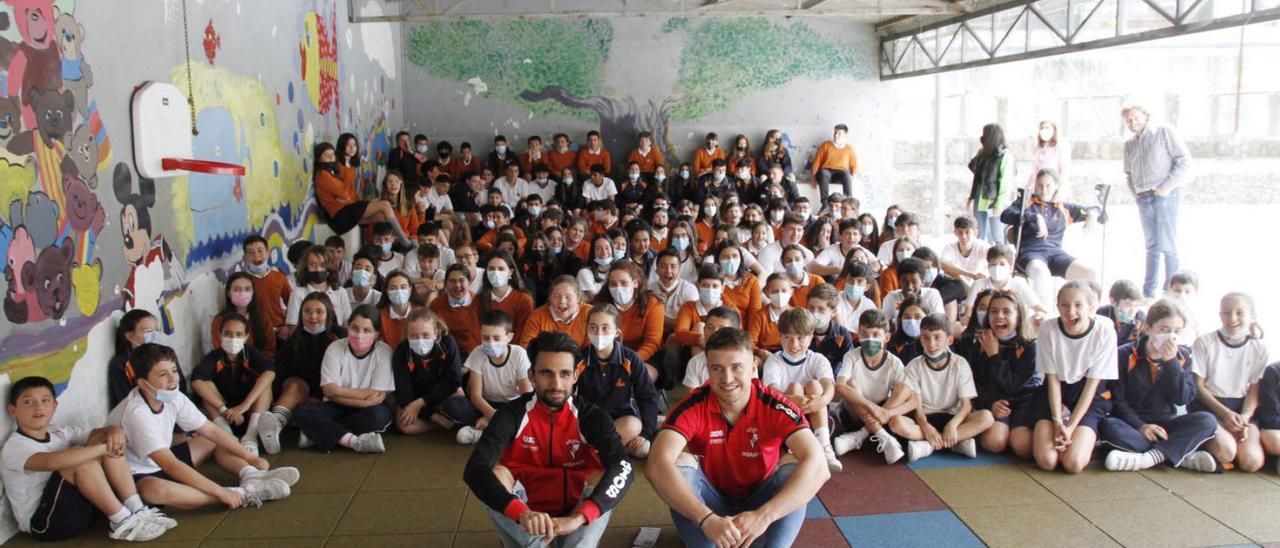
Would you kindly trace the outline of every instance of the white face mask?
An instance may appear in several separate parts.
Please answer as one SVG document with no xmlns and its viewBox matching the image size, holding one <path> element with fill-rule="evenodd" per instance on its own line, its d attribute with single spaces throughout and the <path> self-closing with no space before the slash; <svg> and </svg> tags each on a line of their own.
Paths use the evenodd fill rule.
<svg viewBox="0 0 1280 548">
<path fill-rule="evenodd" d="M 703 208 L 704 212 L 707 217 L 714 217 L 718 211 L 717 207 L 714 205 L 708 205 Z"/>
<path fill-rule="evenodd" d="M 224 337 L 222 341 L 222 348 L 227 355 L 239 355 L 244 349 L 246 342 L 246 338 L 240 338 Z"/>
<path fill-rule="evenodd" d="M 771 305 L 780 309 L 788 305 L 791 297 L 791 292 L 776 292 L 769 295 L 767 295 Z"/>
<path fill-rule="evenodd" d="M 633 182 L 638 181 L 640 174 L 636 173 L 629 173 L 628 176 L 629 180 Z"/>
<path fill-rule="evenodd" d="M 1158 349 L 1163 349 L 1164 345 L 1171 341 L 1176 345 L 1178 342 L 1178 335 L 1175 333 L 1159 333 L 1151 335 L 1151 341 L 1153 346 Z"/>
<path fill-rule="evenodd" d="M 593 346 L 597 351 L 602 352 L 611 349 L 615 339 L 615 335 L 611 334 L 607 335 L 594 335 L 590 336 L 591 342 Z"/>
<path fill-rule="evenodd" d="M 999 266 L 994 266 L 990 267 L 990 277 L 992 281 L 998 284 L 1002 284 L 1008 281 L 1012 275 L 1012 271 L 1009 266 L 1001 265 Z"/>
<path fill-rule="evenodd" d="M 434 344 L 434 339 L 410 339 L 409 342 L 410 348 L 417 356 L 426 356 L 431 350 Z"/>
<path fill-rule="evenodd" d="M 488 280 L 493 287 L 504 287 L 508 284 L 510 277 L 510 271 L 487 270 L 486 273 Z"/>
<path fill-rule="evenodd" d="M 635 287 L 610 287 L 609 290 L 615 304 L 622 305 L 630 303 L 634 297 Z"/>
<path fill-rule="evenodd" d="M 821 314 L 823 315 L 814 314 L 815 324 L 817 330 L 822 331 L 826 331 L 830 325 L 832 317 L 832 314 Z"/>
</svg>

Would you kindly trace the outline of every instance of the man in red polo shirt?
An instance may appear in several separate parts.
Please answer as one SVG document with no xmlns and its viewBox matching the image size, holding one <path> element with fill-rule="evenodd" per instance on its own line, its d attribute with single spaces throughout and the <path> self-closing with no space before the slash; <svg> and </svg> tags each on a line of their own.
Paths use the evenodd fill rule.
<svg viewBox="0 0 1280 548">
<path fill-rule="evenodd" d="M 757 377 L 752 342 L 745 330 L 724 327 L 710 337 L 705 346 L 709 381 L 694 390 L 672 410 L 652 446 L 645 474 L 660 497 L 670 506 L 674 522 L 686 546 L 748 546 L 759 538 L 768 546 L 791 546 L 803 525 L 806 505 L 830 476 L 821 448 L 802 412 L 783 395 L 762 385 Z M 793 453 L 784 456 L 783 443 Z"/>
</svg>

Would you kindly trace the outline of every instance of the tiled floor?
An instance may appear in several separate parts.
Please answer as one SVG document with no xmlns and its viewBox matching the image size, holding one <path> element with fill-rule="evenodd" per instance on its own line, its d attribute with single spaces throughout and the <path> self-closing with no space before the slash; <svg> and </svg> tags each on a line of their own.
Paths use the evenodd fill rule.
<svg viewBox="0 0 1280 548">
<path fill-rule="evenodd" d="M 1140 473 L 1108 473 L 1095 467 L 1077 476 L 1044 472 L 1016 459 L 987 455 L 971 460 L 944 452 L 910 465 L 886 466 L 871 449 L 844 456 L 845 471 L 831 479 L 808 506 L 807 521 L 795 546 L 830 548 L 853 546 L 1166 546 L 1249 545 L 1280 541 L 1280 479 L 1270 467 L 1263 473 L 1201 474 L 1162 468 Z M 255 509 L 228 512 L 215 509 L 171 513 L 181 524 L 152 546 L 340 546 L 389 548 L 401 546 L 499 546 L 482 504 L 469 493 L 459 478 L 471 448 L 457 446 L 448 435 L 430 434 L 417 438 L 389 436 L 387 454 L 373 456 L 288 449 L 272 461 L 299 467 L 304 473 L 291 498 Z M 614 515 L 602 545 L 627 547 L 642 526 L 662 528 L 659 546 L 681 546 L 668 512 L 641 474 Z M 63 545 L 94 546 L 108 543 L 104 523 L 95 532 Z M 34 545 L 30 538 L 20 534 L 7 544 L 14 546 Z M 228 481 L 228 476 L 205 468 L 217 479 Z"/>
</svg>

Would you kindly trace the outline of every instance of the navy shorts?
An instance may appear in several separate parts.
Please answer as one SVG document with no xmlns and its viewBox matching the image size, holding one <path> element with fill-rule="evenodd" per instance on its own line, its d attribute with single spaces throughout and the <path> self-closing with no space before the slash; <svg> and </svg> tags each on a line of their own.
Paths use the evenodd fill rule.
<svg viewBox="0 0 1280 548">
<path fill-rule="evenodd" d="M 186 442 L 170 447 L 171 452 L 182 462 L 190 466 L 194 467 L 195 465 L 192 458 L 189 444 Z M 137 483 L 146 478 L 155 478 L 174 481 L 169 475 L 162 470 L 153 472 L 137 474 L 133 475 L 134 482 Z"/>
<path fill-rule="evenodd" d="M 940 432 L 946 427 L 947 423 L 951 421 L 954 417 L 954 414 L 950 413 L 931 413 L 926 415 L 926 421 Z"/>
<path fill-rule="evenodd" d="M 1080 421 L 1078 425 L 1088 427 L 1096 432 L 1100 421 L 1110 412 L 1112 405 L 1109 397 L 1110 391 L 1105 389 L 1105 385 L 1101 384 L 1085 416 Z M 1063 383 L 1061 392 L 1063 405 L 1073 413 L 1087 379 L 1083 379 L 1073 384 Z M 1037 416 L 1036 420 L 1053 420 L 1049 407 L 1047 387 L 1042 387 L 1036 394 L 1034 407 Z"/>
<path fill-rule="evenodd" d="M 89 529 L 100 512 L 83 495 L 78 488 L 55 471 L 50 476 L 46 484 L 40 501 L 29 523 L 29 531 L 34 538 L 41 541 L 57 541 L 77 537 Z"/>
<path fill-rule="evenodd" d="M 1239 414 L 1243 408 L 1244 398 L 1216 397 L 1219 402 L 1232 411 Z M 1188 405 L 1188 412 L 1203 411 L 1209 412 L 1217 418 L 1216 414 L 1198 398 L 1197 398 Z M 1250 422 L 1256 425 L 1259 425 L 1258 417 L 1256 413 Z M 1262 426 L 1260 424 L 1260 428 L 1267 428 Z M 1273 425 L 1271 429 L 1276 428 Z"/>
<path fill-rule="evenodd" d="M 1010 408 L 1011 412 L 1009 416 L 1002 418 L 995 418 L 996 421 L 1007 425 L 1011 429 L 1021 427 L 1035 428 L 1033 427 L 1038 418 L 1032 399 L 1028 398 L 1024 403 L 1010 403 Z"/>
<path fill-rule="evenodd" d="M 1060 249 L 1045 249 L 1041 250 L 1029 249 L 1022 249 L 1017 260 L 1017 265 L 1024 273 L 1030 261 L 1035 260 L 1040 260 L 1045 262 L 1053 276 L 1061 277 L 1065 276 L 1068 268 L 1076 259 L 1076 258 Z"/>
</svg>

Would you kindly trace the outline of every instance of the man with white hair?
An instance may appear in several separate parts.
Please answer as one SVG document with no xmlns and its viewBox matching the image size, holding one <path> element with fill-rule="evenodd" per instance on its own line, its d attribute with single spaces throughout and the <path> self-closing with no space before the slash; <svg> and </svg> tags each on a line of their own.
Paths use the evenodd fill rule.
<svg viewBox="0 0 1280 548">
<path fill-rule="evenodd" d="M 1123 108 L 1121 114 L 1126 126 L 1133 134 L 1124 146 L 1124 169 L 1128 186 L 1135 195 L 1146 243 L 1146 266 L 1143 292 L 1145 297 L 1155 297 L 1162 259 L 1164 264 L 1164 276 L 1160 288 L 1167 289 L 1170 278 L 1179 269 L 1176 245 L 1176 227 L 1180 197 L 1179 188 L 1189 179 L 1191 157 L 1184 143 L 1170 127 L 1160 124 L 1151 123 L 1150 111 L 1140 104 L 1130 103 Z"/>
</svg>

